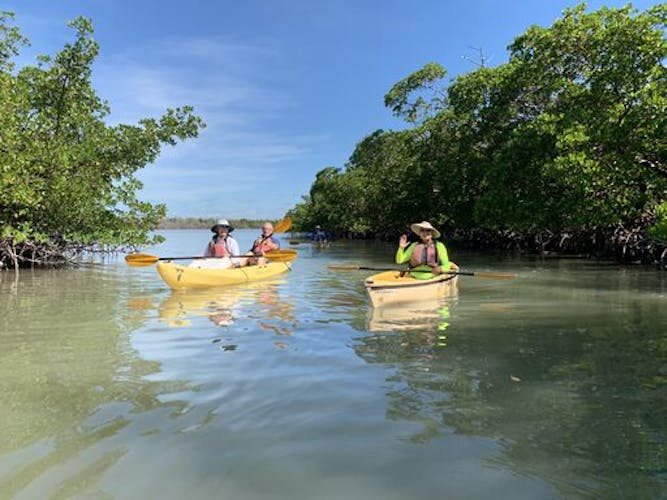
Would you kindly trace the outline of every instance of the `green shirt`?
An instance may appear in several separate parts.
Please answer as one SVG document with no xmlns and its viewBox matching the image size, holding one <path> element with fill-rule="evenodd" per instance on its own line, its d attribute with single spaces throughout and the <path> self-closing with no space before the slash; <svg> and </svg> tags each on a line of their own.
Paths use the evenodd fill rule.
<svg viewBox="0 0 667 500">
<path fill-rule="evenodd" d="M 395 258 L 395 262 L 398 264 L 403 264 L 410 261 L 412 255 L 417 244 L 422 242 L 413 242 L 404 249 L 399 246 Z M 440 266 L 443 271 L 447 271 L 450 269 L 450 265 L 447 250 L 444 244 L 439 241 L 435 241 L 436 249 L 438 257 L 438 261 Z M 410 276 L 417 279 L 430 279 L 434 277 L 430 266 L 426 265 L 421 265 L 411 269 Z"/>
</svg>

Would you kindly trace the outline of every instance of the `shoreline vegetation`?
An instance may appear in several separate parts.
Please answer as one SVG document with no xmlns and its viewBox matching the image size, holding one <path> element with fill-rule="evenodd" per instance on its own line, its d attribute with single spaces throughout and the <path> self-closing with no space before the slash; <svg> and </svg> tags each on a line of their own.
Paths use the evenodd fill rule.
<svg viewBox="0 0 667 500">
<path fill-rule="evenodd" d="M 166 109 L 161 116 L 138 119 L 135 124 L 113 123 L 110 119 L 111 107 L 97 92 L 93 84 L 93 69 L 100 47 L 93 37 L 93 25 L 90 19 L 80 16 L 67 24 L 74 33 L 73 39 L 54 55 L 40 55 L 34 64 L 16 68 L 15 58 L 29 42 L 14 23 L 14 14 L 0 9 L 0 268 L 75 265 L 81 254 L 138 248 L 162 242 L 163 238 L 151 232 L 167 214 L 167 206 L 141 201 L 138 197 L 142 184 L 137 177 L 137 172 L 158 158 L 163 147 L 198 137 L 205 124 L 189 105 Z"/>
<path fill-rule="evenodd" d="M 328 166 L 318 171 L 307 195 L 289 213 L 298 232 L 320 225 L 332 235 L 391 240 L 408 231 L 408 223 L 427 220 L 440 229 L 444 240 L 477 250 L 500 250 L 554 257 L 576 255 L 633 264 L 640 263 L 667 270 L 667 97 L 667 3 L 639 11 L 630 5 L 620 8 L 603 7 L 590 13 L 584 3 L 567 10 L 550 27 L 532 26 L 509 43 L 507 62 L 488 68 L 482 60 L 475 70 L 448 79 L 445 67 L 430 61 L 392 86 L 384 97 L 384 105 L 407 125 L 403 130 L 378 130 L 360 139 L 344 166 Z"/>
<path fill-rule="evenodd" d="M 160 220 L 157 229 L 209 229 L 215 224 L 218 219 L 214 218 L 188 217 L 170 217 Z M 267 219 L 258 220 L 242 218 L 240 219 L 229 219 L 230 224 L 236 229 L 259 229 Z M 277 221 L 270 221 L 274 223 Z"/>
</svg>

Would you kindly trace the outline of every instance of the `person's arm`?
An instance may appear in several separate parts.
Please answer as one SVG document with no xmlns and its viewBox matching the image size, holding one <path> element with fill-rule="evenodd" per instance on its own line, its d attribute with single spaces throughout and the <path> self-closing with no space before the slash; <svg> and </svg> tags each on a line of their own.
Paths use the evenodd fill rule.
<svg viewBox="0 0 667 500">
<path fill-rule="evenodd" d="M 234 238 L 228 237 L 227 242 L 227 247 L 229 252 L 231 256 L 236 256 L 240 255 L 240 251 L 238 243 Z"/>
<path fill-rule="evenodd" d="M 255 252 L 257 247 L 261 244 L 263 240 L 261 236 L 258 236 L 254 241 L 251 248 L 248 252 L 247 255 L 253 255 Z"/>
<path fill-rule="evenodd" d="M 401 264 L 405 263 L 409 261 L 416 245 L 416 243 L 413 243 L 406 246 L 401 246 L 401 242 L 403 242 L 403 238 L 402 236 L 399 242 L 399 246 L 396 253 L 395 260 L 396 264 Z M 405 241 L 407 245 L 407 237 L 405 237 Z"/>
<path fill-rule="evenodd" d="M 447 250 L 444 243 L 438 241 L 436 244 L 436 249 L 437 249 L 439 265 L 441 272 L 445 272 L 450 270 L 450 264 Z"/>
<path fill-rule="evenodd" d="M 274 250 L 278 250 L 280 249 L 280 245 L 279 241 L 275 236 L 271 235 L 267 241 L 269 244 L 270 250 L 268 251 Z"/>
<path fill-rule="evenodd" d="M 432 268 L 432 275 L 439 275 L 444 272 L 449 271 L 450 265 L 446 248 L 442 242 L 436 241 L 435 245 L 438 258 L 438 264 Z"/>
<path fill-rule="evenodd" d="M 228 236 L 225 243 L 226 243 L 227 250 L 229 253 L 229 255 L 236 256 L 240 255 L 240 252 L 238 242 L 233 238 Z M 230 258 L 232 264 L 239 264 L 242 259 L 236 258 Z"/>
<path fill-rule="evenodd" d="M 204 257 L 211 257 L 215 255 L 215 254 L 212 241 L 211 239 L 207 245 L 204 252 Z"/>
</svg>

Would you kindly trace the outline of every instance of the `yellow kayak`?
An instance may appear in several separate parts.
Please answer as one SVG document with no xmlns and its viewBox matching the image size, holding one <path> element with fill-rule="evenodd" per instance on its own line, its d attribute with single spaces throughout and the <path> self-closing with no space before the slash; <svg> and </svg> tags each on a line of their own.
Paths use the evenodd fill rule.
<svg viewBox="0 0 667 500">
<path fill-rule="evenodd" d="M 371 302 L 374 307 L 392 304 L 427 301 L 449 296 L 455 296 L 457 292 L 458 275 L 442 274 L 428 280 L 416 279 L 406 274 L 402 277 L 400 271 L 386 271 L 371 276 L 365 279 L 364 284 Z"/>
<path fill-rule="evenodd" d="M 232 285 L 275 277 L 291 269 L 288 262 L 270 262 L 263 266 L 252 265 L 239 268 L 215 269 L 202 269 L 179 265 L 171 262 L 157 262 L 157 269 L 158 273 L 169 287 L 175 290 L 186 289 L 208 288 Z"/>
</svg>

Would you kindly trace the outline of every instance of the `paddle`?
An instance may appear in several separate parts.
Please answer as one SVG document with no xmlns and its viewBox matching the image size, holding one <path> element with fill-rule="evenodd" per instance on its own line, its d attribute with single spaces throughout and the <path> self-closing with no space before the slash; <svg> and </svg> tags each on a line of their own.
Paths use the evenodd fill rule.
<svg viewBox="0 0 667 500">
<path fill-rule="evenodd" d="M 147 266 L 151 265 L 161 260 L 187 260 L 211 258 L 217 257 L 194 256 L 176 257 L 160 257 L 148 254 L 134 253 L 126 256 L 125 259 L 127 264 L 134 267 Z M 292 262 L 297 256 L 297 251 L 292 249 L 276 250 L 267 253 L 266 257 L 270 260 L 276 262 Z M 278 222 L 274 227 L 273 233 L 281 233 L 290 229 L 292 225 L 292 221 L 290 217 L 285 217 Z M 248 257 L 248 255 L 232 255 L 228 257 L 237 258 Z"/>
<path fill-rule="evenodd" d="M 225 258 L 223 257 L 187 256 L 171 257 L 160 257 L 147 254 L 136 253 L 127 255 L 125 259 L 129 265 L 140 266 L 150 265 L 163 260 L 183 260 L 206 259 Z M 287 250 L 277 250 L 267 253 L 266 256 L 269 260 L 277 262 L 290 262 L 297 258 L 297 250 L 285 249 Z M 239 258 L 248 257 L 248 255 L 230 255 L 231 258 Z"/>
<path fill-rule="evenodd" d="M 170 257 L 159 257 L 154 255 L 139 253 L 126 255 L 125 259 L 127 264 L 134 267 L 147 266 L 151 265 L 159 261 L 168 260 L 184 260 L 205 259 L 224 258 L 222 257 L 188 256 Z M 290 262 L 297 258 L 297 250 L 285 249 L 287 250 L 277 250 L 269 252 L 266 255 L 267 259 L 276 262 Z M 248 257 L 248 255 L 231 255 L 232 258 L 239 258 Z"/>
<path fill-rule="evenodd" d="M 275 224 L 274 228 L 273 233 L 280 233 L 288 231 L 291 227 L 292 225 L 292 221 L 290 217 L 286 217 Z"/>
<path fill-rule="evenodd" d="M 503 274 L 480 272 L 462 271 L 443 271 L 444 274 L 471 276 L 492 279 L 511 279 L 517 276 L 513 274 Z M 406 272 L 406 269 L 400 269 L 392 267 L 372 267 L 366 266 L 344 265 L 328 265 L 329 269 L 336 270 L 350 271 L 357 270 L 388 271 L 393 271 Z"/>
</svg>

